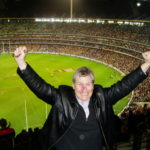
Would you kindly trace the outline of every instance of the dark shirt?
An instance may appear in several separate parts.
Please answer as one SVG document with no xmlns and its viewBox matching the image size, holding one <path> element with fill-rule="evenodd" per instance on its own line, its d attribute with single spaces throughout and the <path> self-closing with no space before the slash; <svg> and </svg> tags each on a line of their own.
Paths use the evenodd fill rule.
<svg viewBox="0 0 150 150">
<path fill-rule="evenodd" d="M 95 116 L 94 110 L 92 104 L 90 104 L 89 107 L 90 113 L 88 118 L 86 119 L 84 110 L 83 109 L 80 105 L 79 108 L 79 110 L 76 118 L 73 122 L 71 127 L 65 135 L 58 143 L 56 146 L 57 150 L 94 150 L 101 150 L 102 148 L 101 137 L 102 139 L 101 134 L 99 126 Z"/>
</svg>

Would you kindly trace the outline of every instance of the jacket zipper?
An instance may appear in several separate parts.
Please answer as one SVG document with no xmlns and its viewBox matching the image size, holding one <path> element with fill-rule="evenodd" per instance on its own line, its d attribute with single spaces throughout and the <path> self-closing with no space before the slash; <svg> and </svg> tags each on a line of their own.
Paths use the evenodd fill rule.
<svg viewBox="0 0 150 150">
<path fill-rule="evenodd" d="M 96 112 L 96 106 L 94 104 L 95 114 L 97 119 L 102 133 L 102 135 L 104 139 L 106 146 L 107 150 L 110 150 L 110 148 L 107 141 L 104 131 L 104 129 L 103 129 L 101 121 L 100 121 Z"/>
<path fill-rule="evenodd" d="M 48 149 L 49 150 L 61 140 L 67 133 L 71 127 L 74 121 L 74 119 L 70 124 L 68 128 L 64 133 L 55 143 L 51 145 Z M 75 119 L 77 115 L 79 108 L 76 113 L 75 115 Z M 76 103 L 77 109 L 78 107 L 78 105 Z"/>
</svg>

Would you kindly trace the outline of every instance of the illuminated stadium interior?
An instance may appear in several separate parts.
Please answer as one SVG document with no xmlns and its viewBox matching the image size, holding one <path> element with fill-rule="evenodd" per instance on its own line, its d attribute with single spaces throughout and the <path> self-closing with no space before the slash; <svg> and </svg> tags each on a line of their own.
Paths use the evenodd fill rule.
<svg viewBox="0 0 150 150">
<path fill-rule="evenodd" d="M 84 58 L 87 58 L 91 60 L 98 61 L 114 68 L 123 74 L 128 74 L 132 70 L 137 67 L 143 62 L 142 53 L 150 50 L 150 27 L 149 29 L 150 23 L 149 21 L 115 20 L 111 19 L 84 19 L 82 18 L 78 19 L 56 18 L 38 18 L 34 19 L 28 18 L 24 19 L 12 18 L 6 19 L 0 19 L 1 22 L 0 27 L 0 54 L 12 54 L 14 50 L 17 46 L 24 45 L 28 47 L 29 53 L 45 53 L 62 54 Z M 134 105 L 139 105 L 149 104 L 150 100 L 150 76 L 135 89 L 128 107 Z"/>
</svg>

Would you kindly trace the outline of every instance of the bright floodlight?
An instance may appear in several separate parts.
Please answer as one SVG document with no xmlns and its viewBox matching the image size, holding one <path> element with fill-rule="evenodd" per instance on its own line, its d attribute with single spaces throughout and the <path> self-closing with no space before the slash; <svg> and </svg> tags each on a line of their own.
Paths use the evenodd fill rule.
<svg viewBox="0 0 150 150">
<path fill-rule="evenodd" d="M 139 1 L 137 4 L 137 7 L 140 7 L 141 5 L 141 3 Z"/>
</svg>

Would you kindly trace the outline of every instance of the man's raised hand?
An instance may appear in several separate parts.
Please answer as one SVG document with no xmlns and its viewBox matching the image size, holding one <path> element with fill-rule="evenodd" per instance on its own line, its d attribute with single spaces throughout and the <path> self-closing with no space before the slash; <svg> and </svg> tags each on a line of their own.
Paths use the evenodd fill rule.
<svg viewBox="0 0 150 150">
<path fill-rule="evenodd" d="M 27 65 L 25 61 L 25 57 L 27 52 L 27 48 L 25 46 L 21 46 L 17 48 L 16 49 L 14 52 L 14 57 L 20 69 L 23 70 L 25 69 Z"/>
</svg>

